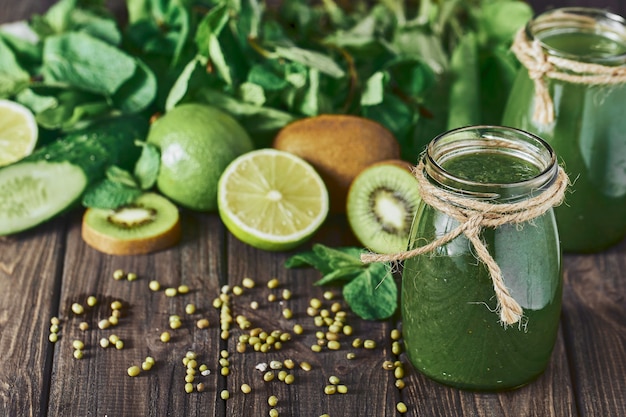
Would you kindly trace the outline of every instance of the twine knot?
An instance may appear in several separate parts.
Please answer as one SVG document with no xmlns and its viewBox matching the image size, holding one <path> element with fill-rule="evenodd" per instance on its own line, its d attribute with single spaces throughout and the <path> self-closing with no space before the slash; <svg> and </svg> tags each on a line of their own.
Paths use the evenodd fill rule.
<svg viewBox="0 0 626 417">
<path fill-rule="evenodd" d="M 547 79 L 554 79 L 572 83 L 592 85 L 626 83 L 626 66 L 609 66 L 598 64 L 582 62 L 549 55 L 545 53 L 539 41 L 536 39 L 531 42 L 526 35 L 526 31 L 523 26 L 515 35 L 511 49 L 521 63 L 528 71 L 529 77 L 533 80 L 535 89 L 535 107 L 532 120 L 543 125 L 551 124 L 555 118 L 554 105 L 547 84 Z"/>
<path fill-rule="evenodd" d="M 562 203 L 569 180 L 563 169 L 559 166 L 555 180 L 550 186 L 530 198 L 514 203 L 493 203 L 450 193 L 434 185 L 426 178 L 424 162 L 421 160 L 413 172 L 420 188 L 420 194 L 424 203 L 460 222 L 457 227 L 426 245 L 402 252 L 390 254 L 361 254 L 361 261 L 365 263 L 396 261 L 402 261 L 418 255 L 427 253 L 450 242 L 461 234 L 465 235 L 473 246 L 477 257 L 487 268 L 491 278 L 497 301 L 496 311 L 499 315 L 501 323 L 505 326 L 517 323 L 523 316 L 523 309 L 511 295 L 504 282 L 501 269 L 490 253 L 480 236 L 484 227 L 494 228 L 506 224 L 517 224 L 529 221 L 538 217 L 553 207 Z"/>
</svg>

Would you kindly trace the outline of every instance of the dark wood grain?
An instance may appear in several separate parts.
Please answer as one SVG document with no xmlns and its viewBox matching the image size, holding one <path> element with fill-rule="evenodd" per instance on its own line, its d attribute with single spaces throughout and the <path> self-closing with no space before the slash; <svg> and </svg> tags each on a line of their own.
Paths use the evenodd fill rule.
<svg viewBox="0 0 626 417">
<path fill-rule="evenodd" d="M 65 323 L 62 340 L 55 345 L 54 367 L 51 382 L 50 415 L 77 416 L 87 415 L 92 410 L 97 410 L 100 415 L 120 416 L 205 415 L 218 415 L 219 403 L 215 401 L 216 389 L 221 383 L 213 365 L 221 349 L 221 342 L 216 332 L 219 322 L 217 314 L 211 303 L 211 295 L 217 295 L 224 276 L 223 256 L 224 230 L 216 217 L 195 216 L 188 212 L 185 217 L 183 242 L 175 248 L 151 255 L 126 257 L 104 255 L 85 245 L 80 236 L 79 221 L 75 222 L 69 231 L 65 258 L 59 315 Z M 200 378 L 210 389 L 201 395 L 186 395 L 184 389 L 185 368 L 181 360 L 189 350 L 196 352 L 200 360 L 210 364 L 213 371 L 210 376 Z M 104 330 L 97 329 L 97 322 L 111 315 L 110 302 L 119 299 L 123 304 L 123 316 L 117 326 Z M 71 313 L 72 302 L 84 302 L 89 295 L 95 295 L 101 302 L 84 318 Z M 147 287 L 150 280 L 160 281 L 162 288 L 186 285 L 191 289 L 190 294 L 166 297 L 163 291 L 153 292 Z M 154 369 L 135 378 L 127 377 L 128 366 L 140 365 L 146 356 L 153 356 L 157 362 Z M 98 345 L 99 339 L 116 333 L 126 344 L 121 351 L 111 347 L 104 349 Z M 72 357 L 71 342 L 75 339 L 83 340 L 87 346 L 84 359 L 78 361 Z M 118 269 L 136 273 L 139 278 L 135 281 L 113 280 L 113 272 Z M 171 330 L 168 325 L 171 314 L 182 317 L 184 325 L 179 329 Z M 194 325 L 200 317 L 207 317 L 212 325 L 209 329 L 199 329 Z M 197 305 L 197 313 L 191 316 L 185 314 L 185 307 L 189 302 Z M 173 339 L 168 343 L 160 342 L 159 337 L 163 331 L 170 331 Z M 85 332 L 78 329 L 79 322 L 86 319 L 91 329 Z M 71 376 L 81 376 L 78 381 Z"/>
<path fill-rule="evenodd" d="M 568 354 L 576 383 L 576 395 L 581 416 L 626 416 L 626 330 L 626 241 L 600 255 L 588 256 L 566 256 L 565 284 L 563 314 L 563 321 L 568 349 Z"/>
<path fill-rule="evenodd" d="M 50 319 L 56 312 L 59 297 L 60 273 L 63 266 L 62 259 L 65 248 L 63 219 L 58 219 L 31 232 L 25 233 L 17 237 L 0 237 L 0 319 L 0 350 L 1 354 L 0 379 L 0 416 L 45 415 L 46 411 L 53 347 L 48 341 Z"/>
</svg>

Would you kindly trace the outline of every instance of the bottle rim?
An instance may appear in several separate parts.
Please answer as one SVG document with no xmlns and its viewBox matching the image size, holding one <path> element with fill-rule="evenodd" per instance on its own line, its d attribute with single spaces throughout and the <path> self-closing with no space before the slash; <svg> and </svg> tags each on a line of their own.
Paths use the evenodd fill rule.
<svg viewBox="0 0 626 417">
<path fill-rule="evenodd" d="M 617 66 L 626 64 L 626 52 L 612 55 L 589 57 L 571 53 L 554 47 L 543 41 L 540 35 L 544 32 L 559 29 L 571 31 L 582 31 L 590 33 L 600 34 L 622 44 L 626 47 L 626 18 L 604 9 L 589 7 L 562 7 L 546 11 L 537 15 L 527 23 L 525 29 L 526 35 L 530 41 L 537 39 L 543 50 L 549 55 L 568 59 L 600 64 Z"/>
<path fill-rule="evenodd" d="M 428 144 L 424 158 L 425 172 L 430 181 L 446 191 L 467 197 L 502 202 L 509 202 L 530 197 L 550 187 L 556 180 L 558 173 L 557 157 L 552 147 L 543 139 L 532 133 L 512 127 L 493 125 L 476 125 L 452 129 L 437 136 Z M 489 152 L 506 154 L 530 163 L 538 169 L 538 173 L 528 179 L 499 183 L 481 182 L 461 177 L 447 170 L 443 166 L 447 160 L 465 154 L 477 152 Z"/>
</svg>

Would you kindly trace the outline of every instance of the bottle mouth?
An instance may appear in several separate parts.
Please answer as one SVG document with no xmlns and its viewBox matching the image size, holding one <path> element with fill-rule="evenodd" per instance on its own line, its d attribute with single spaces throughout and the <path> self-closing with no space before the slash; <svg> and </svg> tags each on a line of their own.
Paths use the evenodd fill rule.
<svg viewBox="0 0 626 417">
<path fill-rule="evenodd" d="M 572 60 L 613 66 L 626 65 L 626 20 L 620 16 L 602 9 L 587 7 L 563 7 L 541 13 L 530 21 L 525 28 L 528 39 L 532 40 L 537 39 L 546 53 L 550 55 Z M 563 35 L 565 34 L 595 36 L 606 40 L 614 46 L 613 50 L 609 49 L 603 50 L 600 46 L 593 50 L 575 52 L 570 49 L 555 44 L 549 39 L 556 35 Z M 580 49 L 580 40 L 577 46 L 572 47 Z M 615 46 L 620 46 L 616 50 Z"/>
<path fill-rule="evenodd" d="M 510 127 L 487 125 L 478 125 L 459 128 L 443 133 L 431 141 L 427 148 L 425 158 L 425 171 L 428 177 L 442 188 L 450 192 L 468 197 L 505 202 L 526 198 L 530 195 L 540 192 L 552 185 L 557 176 L 558 170 L 557 157 L 551 146 L 541 138 L 531 133 Z M 528 165 L 534 173 L 517 178 L 514 176 L 506 180 L 492 181 L 477 180 L 469 175 L 461 175 L 446 168 L 447 163 L 454 159 L 477 154 L 488 154 L 504 156 L 513 161 Z M 492 167 L 483 167 L 488 170 Z"/>
</svg>

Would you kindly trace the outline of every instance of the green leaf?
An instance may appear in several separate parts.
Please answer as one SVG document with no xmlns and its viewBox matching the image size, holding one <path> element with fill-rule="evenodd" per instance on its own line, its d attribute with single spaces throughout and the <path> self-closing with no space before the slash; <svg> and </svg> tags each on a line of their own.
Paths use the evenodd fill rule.
<svg viewBox="0 0 626 417">
<path fill-rule="evenodd" d="M 0 38 L 0 66 L 0 97 L 8 97 L 14 95 L 29 84 L 30 79 L 30 75 L 19 65 L 13 52 L 5 42 Z"/>
<path fill-rule="evenodd" d="M 122 85 L 113 98 L 116 107 L 126 113 L 138 113 L 149 107 L 155 99 L 157 94 L 157 81 L 155 76 L 151 69 L 144 63 L 140 60 L 136 58 L 136 70 L 134 75 Z"/>
<path fill-rule="evenodd" d="M 138 160 L 134 168 L 134 176 L 139 183 L 139 187 L 143 190 L 147 190 L 153 187 L 156 182 L 160 166 L 160 153 L 158 148 L 151 144 L 139 141 L 137 144 L 142 147 L 142 151 Z"/>
<path fill-rule="evenodd" d="M 82 33 L 73 32 L 47 38 L 44 45 L 43 60 L 43 74 L 46 81 L 65 83 L 89 91 L 111 96 L 129 79 L 134 75 L 137 67 L 136 60 L 127 54 L 103 41 Z"/>
<path fill-rule="evenodd" d="M 379 320 L 386 319 L 392 316 L 397 309 L 397 287 L 392 274 L 387 264 L 376 263 L 371 265 L 358 276 L 353 279 L 343 287 L 343 296 L 352 311 L 360 317 L 366 320 Z"/>
<path fill-rule="evenodd" d="M 275 53 L 282 58 L 305 65 L 305 66 L 319 70 L 320 72 L 335 78 L 340 78 L 346 75 L 345 71 L 331 58 L 323 53 L 294 46 L 282 47 L 284 46 L 274 46 Z"/>
<path fill-rule="evenodd" d="M 83 197 L 82 204 L 86 207 L 90 207 L 106 209 L 116 209 L 122 206 L 130 204 L 139 197 L 142 193 L 140 189 L 128 186 L 124 184 L 114 181 L 108 179 L 104 179 L 89 188 Z"/>
<path fill-rule="evenodd" d="M 376 320 L 388 318 L 397 310 L 397 287 L 391 273 L 390 265 L 386 263 L 363 264 L 360 259 L 363 249 L 354 247 L 333 248 L 320 244 L 315 244 L 311 251 L 304 252 L 290 257 L 285 263 L 285 267 L 290 268 L 312 266 L 323 274 L 322 278 L 314 285 L 345 284 L 343 288 L 344 297 L 354 313 L 367 320 Z"/>
<path fill-rule="evenodd" d="M 314 244 L 311 251 L 302 252 L 287 259 L 284 265 L 288 268 L 292 268 L 308 266 L 312 266 L 316 269 L 324 274 L 328 274 L 332 272 L 337 268 L 348 267 L 352 267 L 356 266 L 362 268 L 363 266 L 360 260 L 360 256 L 364 249 L 353 247 L 332 248 L 321 244 Z"/>
<path fill-rule="evenodd" d="M 111 181 L 119 183 L 129 187 L 136 188 L 138 187 L 138 183 L 131 173 L 119 167 L 115 166 L 109 166 L 106 171 L 106 178 Z"/>
<path fill-rule="evenodd" d="M 372 106 L 377 105 L 382 103 L 384 98 L 385 90 L 388 78 L 387 74 L 383 71 L 376 71 L 366 82 L 365 87 L 361 96 L 361 105 L 366 106 Z"/>
<path fill-rule="evenodd" d="M 289 84 L 286 80 L 275 73 L 269 65 L 258 64 L 253 66 L 252 66 L 248 74 L 247 81 L 261 86 L 264 90 L 273 91 L 278 91 L 286 88 Z"/>
</svg>

